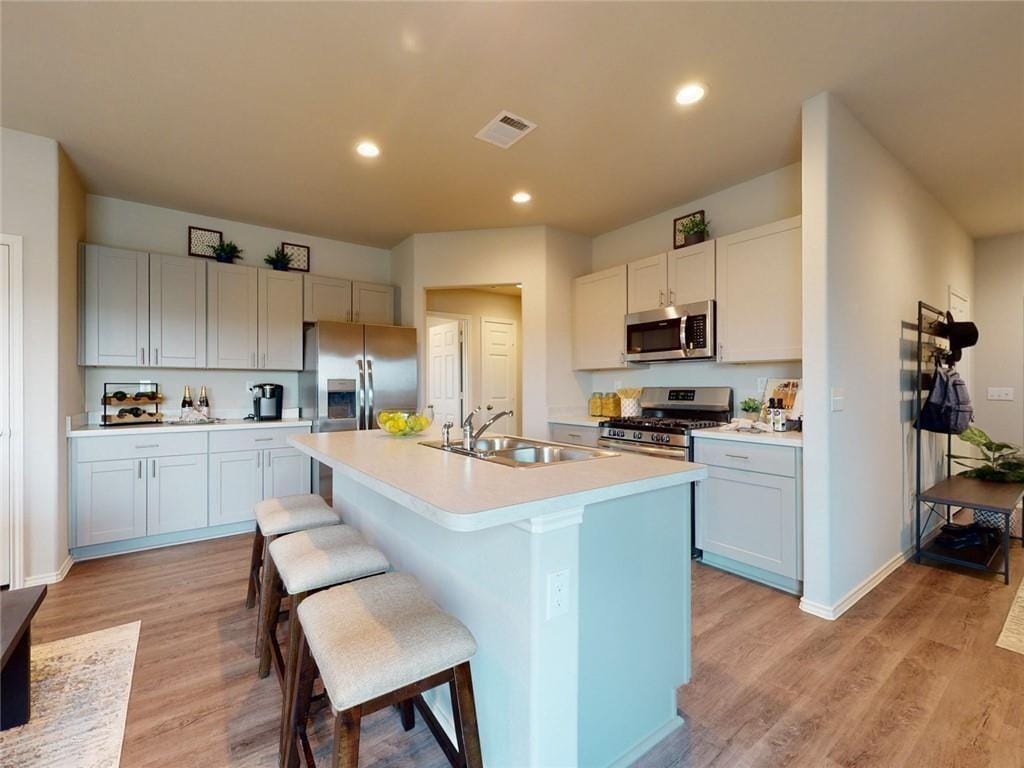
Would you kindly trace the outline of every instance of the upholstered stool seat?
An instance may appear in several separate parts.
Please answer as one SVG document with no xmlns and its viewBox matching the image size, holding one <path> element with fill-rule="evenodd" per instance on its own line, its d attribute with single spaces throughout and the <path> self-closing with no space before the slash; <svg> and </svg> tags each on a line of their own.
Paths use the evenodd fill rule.
<svg viewBox="0 0 1024 768">
<path fill-rule="evenodd" d="M 297 531 L 337 524 L 339 520 L 337 513 L 317 494 L 298 494 L 267 499 L 256 504 L 254 509 L 257 522 L 264 537 L 276 536 Z"/>
<path fill-rule="evenodd" d="M 286 592 L 290 595 L 318 590 L 389 570 L 389 563 L 380 550 L 368 544 L 357 530 L 347 525 L 333 525 L 280 536 L 269 544 L 269 552 Z"/>
</svg>

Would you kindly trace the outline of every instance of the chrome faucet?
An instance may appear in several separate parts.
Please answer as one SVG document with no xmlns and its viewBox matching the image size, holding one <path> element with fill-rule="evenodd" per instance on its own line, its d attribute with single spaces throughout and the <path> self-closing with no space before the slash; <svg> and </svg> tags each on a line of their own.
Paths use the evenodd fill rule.
<svg viewBox="0 0 1024 768">
<path fill-rule="evenodd" d="M 475 449 L 475 444 L 484 432 L 500 419 L 506 416 L 514 416 L 514 411 L 510 409 L 509 410 L 497 412 L 493 415 L 476 430 L 472 437 L 473 448 Z M 494 406 L 488 406 L 488 410 L 492 410 Z"/>
<path fill-rule="evenodd" d="M 468 451 L 472 451 L 474 446 L 475 440 L 473 422 L 473 417 L 483 409 L 479 405 L 468 414 L 462 424 L 463 434 L 462 447 Z M 487 405 L 487 411 L 493 410 L 493 405 Z"/>
<path fill-rule="evenodd" d="M 451 429 L 455 426 L 453 420 L 449 418 L 444 423 L 442 426 L 442 446 L 445 448 L 449 447 L 451 443 L 450 438 Z"/>
</svg>

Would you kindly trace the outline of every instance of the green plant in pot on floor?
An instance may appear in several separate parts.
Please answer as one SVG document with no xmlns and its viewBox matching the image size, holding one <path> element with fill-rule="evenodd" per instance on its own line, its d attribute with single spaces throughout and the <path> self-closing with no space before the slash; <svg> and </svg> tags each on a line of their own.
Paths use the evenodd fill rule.
<svg viewBox="0 0 1024 768">
<path fill-rule="evenodd" d="M 978 457 L 974 456 L 950 455 L 958 465 L 967 468 L 960 476 L 1000 482 L 1024 482 L 1024 453 L 1020 447 L 1008 443 L 993 441 L 982 429 L 971 427 L 958 436 L 961 440 L 978 448 L 982 455 Z"/>
<path fill-rule="evenodd" d="M 292 261 L 291 255 L 286 253 L 282 247 L 277 247 L 272 254 L 268 254 L 263 261 L 275 270 L 282 271 L 286 271 L 290 268 Z"/>
<path fill-rule="evenodd" d="M 234 260 L 241 258 L 243 250 L 232 241 L 228 240 L 211 246 L 211 255 L 219 262 L 232 264 Z"/>
</svg>

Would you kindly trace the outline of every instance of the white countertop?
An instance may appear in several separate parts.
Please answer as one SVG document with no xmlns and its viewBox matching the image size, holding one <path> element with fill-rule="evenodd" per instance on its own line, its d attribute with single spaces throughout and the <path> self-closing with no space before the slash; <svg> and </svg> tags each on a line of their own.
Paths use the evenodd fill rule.
<svg viewBox="0 0 1024 768">
<path fill-rule="evenodd" d="M 67 433 L 68 437 L 75 438 L 96 437 L 126 434 L 156 434 L 183 431 L 208 431 L 250 429 L 266 429 L 311 426 L 312 422 L 308 419 L 288 418 L 275 421 L 263 421 L 259 422 L 241 419 L 227 419 L 220 422 L 208 424 L 181 424 L 165 422 L 158 424 L 147 424 L 136 426 L 106 426 L 95 424 L 72 426 Z"/>
<path fill-rule="evenodd" d="M 693 430 L 692 434 L 694 438 L 703 439 L 711 439 L 784 446 L 794 448 L 802 448 L 802 432 L 795 431 L 754 433 L 750 432 L 740 432 L 736 430 L 725 430 L 719 428 Z"/>
<path fill-rule="evenodd" d="M 511 468 L 418 444 L 420 440 L 436 437 L 433 433 L 404 438 L 391 437 L 378 430 L 354 432 L 320 433 L 288 437 L 291 445 L 386 497 L 453 531 L 473 531 L 521 521 L 537 516 L 705 479 L 707 470 L 703 465 L 626 453 L 612 457 L 531 468 Z"/>
<path fill-rule="evenodd" d="M 572 426 L 576 426 L 597 428 L 600 422 L 607 417 L 573 416 L 561 416 L 557 417 L 548 417 L 548 424 L 556 424 Z"/>
</svg>

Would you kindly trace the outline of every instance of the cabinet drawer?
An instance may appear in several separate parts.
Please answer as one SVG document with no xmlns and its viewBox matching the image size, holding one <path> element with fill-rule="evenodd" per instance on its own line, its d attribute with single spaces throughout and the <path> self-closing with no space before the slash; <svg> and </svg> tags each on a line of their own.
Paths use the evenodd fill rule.
<svg viewBox="0 0 1024 768">
<path fill-rule="evenodd" d="M 287 427 L 283 428 L 254 428 L 225 431 L 214 431 L 210 433 L 210 444 L 209 449 L 211 453 L 268 449 L 290 447 L 286 441 L 289 436 L 297 434 L 305 434 L 309 432 L 309 427 Z"/>
<path fill-rule="evenodd" d="M 796 450 L 784 446 L 762 445 L 746 442 L 711 439 L 702 439 L 698 437 L 695 441 L 695 453 L 694 460 L 698 463 L 789 477 L 794 477 L 796 473 Z"/>
<path fill-rule="evenodd" d="M 593 447 L 597 447 L 599 436 L 599 429 L 595 427 L 558 424 L 550 424 L 550 432 L 552 441 L 556 442 Z"/>
<path fill-rule="evenodd" d="M 83 438 L 76 439 L 75 457 L 78 463 L 119 459 L 131 459 L 175 455 L 207 453 L 207 432 L 196 432 L 191 433 L 123 435 Z"/>
</svg>

